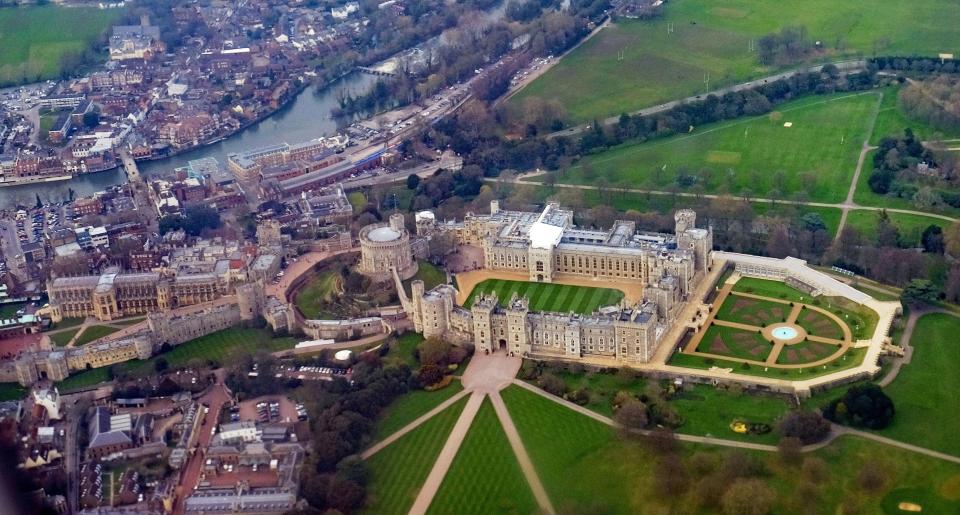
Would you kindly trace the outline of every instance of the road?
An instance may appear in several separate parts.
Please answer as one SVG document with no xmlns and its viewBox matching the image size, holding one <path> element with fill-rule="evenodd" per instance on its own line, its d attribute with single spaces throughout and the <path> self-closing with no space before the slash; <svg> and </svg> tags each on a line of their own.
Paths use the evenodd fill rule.
<svg viewBox="0 0 960 515">
<path fill-rule="evenodd" d="M 217 375 L 217 381 L 199 400 L 210 408 L 204 415 L 203 423 L 198 427 L 199 434 L 196 440 L 194 453 L 189 457 L 182 474 L 173 510 L 173 514 L 182 515 L 185 511 L 185 500 L 193 491 L 199 482 L 206 450 L 213 436 L 212 430 L 216 427 L 221 409 L 232 398 L 223 382 L 223 370 L 221 369 Z"/>
<path fill-rule="evenodd" d="M 134 193 L 134 204 L 140 212 L 140 218 L 143 221 L 149 232 L 155 233 L 159 231 L 158 221 L 153 203 L 149 197 L 148 187 L 145 181 L 139 172 L 138 166 L 134 160 L 129 154 L 125 148 L 120 154 L 123 166 Z"/>
<path fill-rule="evenodd" d="M 714 90 L 699 95 L 695 95 L 634 111 L 627 113 L 634 116 L 646 116 L 667 111 L 681 104 L 700 100 L 709 95 L 721 96 L 727 93 L 747 90 L 762 84 L 788 78 L 799 73 L 820 71 L 825 64 L 785 72 Z M 848 74 L 863 70 L 865 66 L 865 60 L 853 60 L 828 63 L 835 65 L 840 71 Z M 551 138 L 576 135 L 590 128 L 590 124 L 586 124 L 551 133 L 546 137 Z M 601 122 L 605 125 L 612 125 L 619 122 L 620 116 L 608 117 Z"/>
</svg>

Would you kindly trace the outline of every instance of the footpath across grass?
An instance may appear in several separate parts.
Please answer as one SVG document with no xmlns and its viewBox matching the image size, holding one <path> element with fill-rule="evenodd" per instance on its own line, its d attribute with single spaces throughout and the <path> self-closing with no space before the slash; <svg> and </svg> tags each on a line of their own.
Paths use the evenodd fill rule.
<svg viewBox="0 0 960 515">
<path fill-rule="evenodd" d="M 482 515 L 492 513 L 530 514 L 536 511 L 537 505 L 530 489 L 489 399 L 485 398 L 456 456 L 428 510 L 428 514 Z"/>
<path fill-rule="evenodd" d="M 913 356 L 909 364 L 903 365 L 897 377 L 885 390 L 894 402 L 896 414 L 891 426 L 879 432 L 884 436 L 955 455 L 960 457 L 960 404 L 956 399 L 956 392 L 960 390 L 960 341 L 956 338 L 960 331 L 960 318 L 946 314 L 927 314 L 919 319 L 912 335 Z"/>
<path fill-rule="evenodd" d="M 623 292 L 609 288 L 599 288 L 548 283 L 527 282 L 496 279 L 487 279 L 476 285 L 464 305 L 468 310 L 473 304 L 475 297 L 481 293 L 496 293 L 501 306 L 508 303 L 514 293 L 528 298 L 530 311 L 571 312 L 582 314 L 589 314 L 604 306 L 618 304 L 623 298 Z"/>
<path fill-rule="evenodd" d="M 771 513 L 797 513 L 809 510 L 814 513 L 841 513 L 841 505 L 856 506 L 859 513 L 901 513 L 888 508 L 905 501 L 922 504 L 924 513 L 956 513 L 960 506 L 960 465 L 854 437 L 842 437 L 825 448 L 803 456 L 823 464 L 811 494 L 800 465 L 785 465 L 776 453 L 738 450 L 715 446 L 680 444 L 679 455 L 685 480 L 677 492 L 663 493 L 656 480 L 663 471 L 657 462 L 659 456 L 649 450 L 642 439 L 623 439 L 611 428 L 530 392 L 510 386 L 502 394 L 527 450 L 554 506 L 559 513 L 600 513 L 609 514 L 658 513 L 712 513 L 719 510 L 706 509 L 700 504 L 704 491 L 701 481 L 706 474 L 717 474 L 725 488 L 736 479 L 720 470 L 730 453 L 739 453 L 754 461 L 763 472 L 757 477 L 775 493 Z M 884 479 L 875 492 L 864 491 L 858 477 L 865 468 L 877 470 Z M 730 400 L 724 409 L 750 411 L 755 398 L 746 396 Z M 771 416 L 780 409 L 774 404 L 753 412 L 754 416 Z M 700 411 L 718 399 L 704 399 Z"/>
<path fill-rule="evenodd" d="M 72 328 L 49 334 L 50 340 L 56 345 L 62 347 L 67 345 L 70 341 L 78 332 L 81 328 Z"/>
<path fill-rule="evenodd" d="M 371 515 L 402 515 L 408 512 L 467 401 L 465 397 L 371 457 L 367 463 L 370 474 L 367 496 L 367 505 L 362 512 Z"/>
<path fill-rule="evenodd" d="M 76 340 L 74 346 L 79 347 L 85 345 L 101 338 L 109 335 L 120 330 L 120 329 L 103 325 L 94 325 L 92 326 L 87 326 Z"/>
<path fill-rule="evenodd" d="M 755 117 L 748 117 L 695 127 L 691 133 L 641 143 L 629 142 L 586 157 L 575 166 L 556 178 L 559 183 L 596 185 L 598 179 L 603 178 L 612 186 L 665 190 L 693 181 L 706 193 L 726 193 L 786 199 L 801 191 L 812 201 L 841 202 L 845 197 L 855 170 L 862 143 L 866 139 L 870 118 L 880 100 L 876 94 L 868 92 L 829 96 L 814 96 L 781 105 L 772 113 Z"/>
<path fill-rule="evenodd" d="M 414 390 L 403 395 L 395 400 L 381 412 L 375 425 L 374 437 L 375 441 L 379 441 L 387 437 L 458 393 L 464 389 L 460 381 L 455 380 L 448 386 L 437 391 Z"/>
</svg>

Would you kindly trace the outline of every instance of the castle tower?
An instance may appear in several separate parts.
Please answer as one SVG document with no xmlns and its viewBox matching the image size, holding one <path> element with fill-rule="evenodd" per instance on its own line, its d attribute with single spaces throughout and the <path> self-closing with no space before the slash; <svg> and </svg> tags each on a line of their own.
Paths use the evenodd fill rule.
<svg viewBox="0 0 960 515">
<path fill-rule="evenodd" d="M 674 216 L 675 220 L 675 235 L 679 236 L 684 233 L 687 229 L 695 229 L 696 215 L 695 211 L 688 209 L 681 209 L 676 211 Z"/>
<path fill-rule="evenodd" d="M 475 298 L 471 308 L 474 330 L 473 329 L 475 350 L 478 351 L 483 350 L 491 352 L 495 350 L 491 317 L 497 304 L 497 296 L 494 294 L 481 294 Z"/>
<path fill-rule="evenodd" d="M 495 199 L 490 201 L 490 214 L 493 215 L 497 214 L 500 210 L 499 200 Z"/>
<path fill-rule="evenodd" d="M 418 236 L 429 238 L 435 232 L 436 226 L 436 216 L 432 211 L 424 210 L 416 213 L 415 217 L 416 231 Z"/>
<path fill-rule="evenodd" d="M 423 299 L 425 286 L 422 280 L 415 280 L 411 282 L 411 301 L 414 314 L 413 318 L 416 332 L 423 334 L 424 333 L 423 320 Z M 397 287 L 402 288 L 402 283 Z"/>
<path fill-rule="evenodd" d="M 24 386 L 31 386 L 37 379 L 37 374 L 32 355 L 27 354 L 22 356 L 15 361 L 15 368 L 18 382 Z"/>
<path fill-rule="evenodd" d="M 530 352 L 530 341 L 528 333 L 528 328 L 527 317 L 529 310 L 529 305 L 527 297 L 518 297 L 515 293 L 506 309 L 507 323 L 507 333 L 508 339 L 506 343 L 506 350 L 514 353 L 518 355 L 523 355 Z"/>
<path fill-rule="evenodd" d="M 47 374 L 47 378 L 53 381 L 61 381 L 65 379 L 69 376 L 69 367 L 67 361 L 65 352 L 61 351 L 56 351 L 49 354 L 46 365 Z"/>
<path fill-rule="evenodd" d="M 239 285 L 235 288 L 240 314 L 241 321 L 251 321 L 256 319 L 262 313 L 264 302 L 264 294 L 262 285 L 258 282 L 254 283 L 248 283 Z"/>
<path fill-rule="evenodd" d="M 400 213 L 395 213 L 389 216 L 389 225 L 394 231 L 401 232 L 405 230 L 405 222 L 404 215 Z"/>
</svg>

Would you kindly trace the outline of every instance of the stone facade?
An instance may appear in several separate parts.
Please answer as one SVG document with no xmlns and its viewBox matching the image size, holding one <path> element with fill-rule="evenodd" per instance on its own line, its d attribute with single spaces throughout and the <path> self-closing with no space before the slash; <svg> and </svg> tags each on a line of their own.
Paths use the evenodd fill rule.
<svg viewBox="0 0 960 515">
<path fill-rule="evenodd" d="M 178 274 L 161 272 L 121 273 L 114 268 L 100 275 L 79 276 L 54 278 L 47 283 L 52 318 L 56 323 L 64 318 L 92 316 L 104 321 L 161 310 L 165 310 L 213 300 L 230 292 L 231 285 L 221 277 L 212 273 Z"/>
<path fill-rule="evenodd" d="M 417 264 L 414 259 L 410 235 L 405 227 L 403 214 L 395 214 L 390 216 L 389 223 L 372 224 L 364 227 L 360 230 L 359 236 L 361 251 L 361 258 L 357 271 L 379 280 L 389 279 L 391 269 L 396 269 L 402 279 L 407 279 L 415 275 L 418 269 Z"/>
<path fill-rule="evenodd" d="M 527 274 L 530 281 L 551 282 L 569 278 L 638 283 L 644 286 L 644 299 L 636 305 L 607 306 L 590 315 L 530 311 L 528 298 L 499 299 L 492 295 L 478 295 L 469 311 L 456 304 L 457 289 L 445 284 L 425 292 L 423 282 L 416 280 L 411 283 L 411 296 L 407 298 L 399 273 L 393 275 L 404 309 L 417 331 L 428 337 L 436 336 L 474 344 L 477 350 L 494 351 L 503 349 L 516 354 L 538 358 L 558 358 L 603 357 L 627 363 L 645 363 L 651 360 L 663 335 L 686 301 L 686 295 L 701 281 L 711 262 L 712 230 L 695 228 L 696 215 L 693 211 L 681 210 L 676 213 L 676 233 L 672 235 L 638 232 L 633 222 L 617 221 L 609 231 L 579 229 L 573 226 L 573 213 L 550 203 L 541 213 L 500 211 L 498 201 L 492 201 L 490 215 L 470 215 L 461 223 L 437 223 L 432 214 L 417 214 L 418 235 L 426 238 L 444 232 L 453 233 L 459 243 L 482 246 L 487 268 Z"/>
</svg>

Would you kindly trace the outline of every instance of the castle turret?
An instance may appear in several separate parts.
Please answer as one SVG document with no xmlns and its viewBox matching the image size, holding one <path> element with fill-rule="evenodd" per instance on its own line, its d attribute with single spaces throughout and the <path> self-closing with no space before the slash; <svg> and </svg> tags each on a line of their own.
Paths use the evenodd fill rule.
<svg viewBox="0 0 960 515">
<path fill-rule="evenodd" d="M 674 216 L 675 220 L 675 235 L 679 236 L 684 233 L 688 229 L 695 229 L 696 215 L 695 211 L 688 209 L 681 209 L 676 211 Z"/>
</svg>

